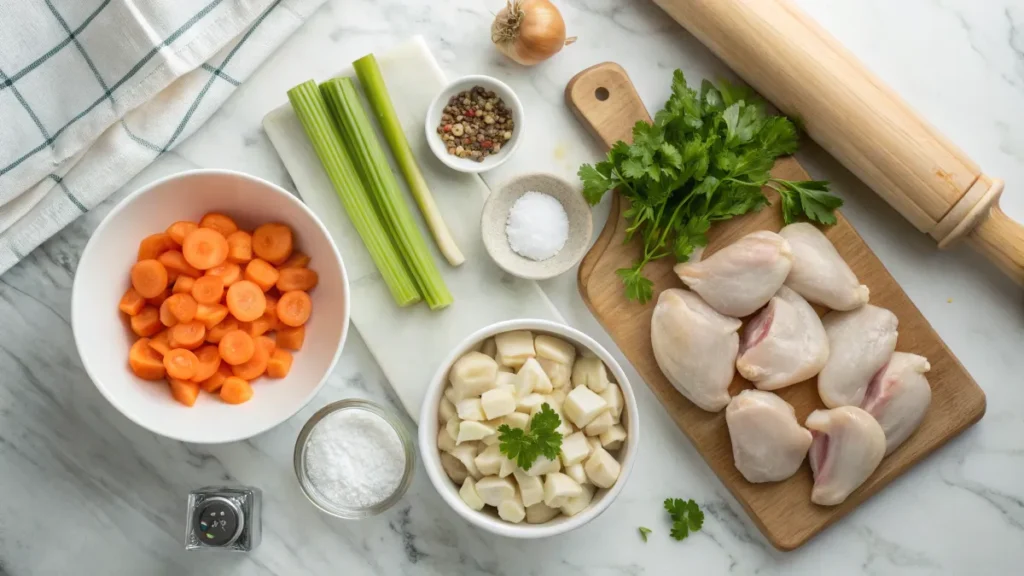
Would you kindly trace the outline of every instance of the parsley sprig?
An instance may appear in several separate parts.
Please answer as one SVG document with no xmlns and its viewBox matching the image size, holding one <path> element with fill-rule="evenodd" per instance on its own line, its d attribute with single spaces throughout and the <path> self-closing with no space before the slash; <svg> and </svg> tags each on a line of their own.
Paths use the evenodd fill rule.
<svg viewBox="0 0 1024 576">
<path fill-rule="evenodd" d="M 558 459 L 562 442 L 562 434 L 555 429 L 562 423 L 558 413 L 554 411 L 548 403 L 544 403 L 539 411 L 532 418 L 528 432 L 519 428 L 513 428 L 504 423 L 498 427 L 499 437 L 499 450 L 510 459 L 515 459 L 518 466 L 524 470 L 528 471 L 539 456 L 543 455 L 550 460 Z"/>
<path fill-rule="evenodd" d="M 699 531 L 703 527 L 704 514 L 694 500 L 690 499 L 688 500 L 668 498 L 664 502 L 664 506 L 670 515 L 672 520 L 672 528 L 669 535 L 678 541 L 685 539 L 693 532 Z"/>
<path fill-rule="evenodd" d="M 707 232 L 713 222 L 759 210 L 768 204 L 761 187 L 770 186 L 781 194 L 785 223 L 803 218 L 826 225 L 835 223 L 834 211 L 843 201 L 829 192 L 827 181 L 791 181 L 773 178 L 769 173 L 777 157 L 794 153 L 797 148 L 797 131 L 788 118 L 766 114 L 763 102 L 748 89 L 722 81 L 717 86 L 705 80 L 699 93 L 688 87 L 682 71 L 674 71 L 671 95 L 663 109 L 656 114 L 653 123 L 639 122 L 633 128 L 633 144 L 617 141 L 605 160 L 594 165 L 584 164 L 578 171 L 586 201 L 595 205 L 607 191 L 618 189 L 630 202 L 624 216 L 628 222 L 626 240 L 641 236 L 644 250 L 632 268 L 617 269 L 629 299 L 645 302 L 652 297 L 653 283 L 642 274 L 648 262 L 670 256 L 681 262 L 688 260 L 695 249 L 707 245 Z"/>
</svg>

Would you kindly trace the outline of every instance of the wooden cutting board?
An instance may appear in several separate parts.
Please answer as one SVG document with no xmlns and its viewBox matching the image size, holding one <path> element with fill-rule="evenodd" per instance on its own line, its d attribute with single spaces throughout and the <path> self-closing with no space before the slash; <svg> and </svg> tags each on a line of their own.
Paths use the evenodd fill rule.
<svg viewBox="0 0 1024 576">
<path fill-rule="evenodd" d="M 791 551 L 840 518 L 984 415 L 986 403 L 984 394 L 868 246 L 841 214 L 836 225 L 824 231 L 863 284 L 869 286 L 872 304 L 892 310 L 900 321 L 897 350 L 921 355 L 929 359 L 932 370 L 927 374 L 934 396 L 922 425 L 902 446 L 884 460 L 872 476 L 840 506 L 824 507 L 811 503 L 812 474 L 807 461 L 793 477 L 779 483 L 751 484 L 735 468 L 724 413 L 707 413 L 686 400 L 662 374 L 653 355 L 650 337 L 650 319 L 660 291 L 684 286 L 672 270 L 674 262 L 667 258 L 647 265 L 645 273 L 654 283 L 654 299 L 643 305 L 626 300 L 623 287 L 614 270 L 631 266 L 642 250 L 639 241 L 624 244 L 624 221 L 620 215 L 627 206 L 615 193 L 609 219 L 595 244 L 580 264 L 577 285 L 584 301 L 665 407 L 673 419 L 774 547 Z M 651 119 L 624 70 L 615 63 L 603 63 L 581 72 L 566 85 L 566 102 L 583 123 L 609 148 L 618 140 L 630 142 L 633 123 Z M 712 226 L 706 256 L 757 229 L 779 230 L 783 223 L 776 193 L 769 191 L 772 207 Z M 777 391 L 794 408 L 801 424 L 812 410 L 823 408 L 814 379 Z M 778 160 L 772 172 L 776 177 L 794 180 L 808 179 L 808 175 L 793 157 Z M 737 374 L 729 390 L 733 395 L 752 386 Z"/>
</svg>

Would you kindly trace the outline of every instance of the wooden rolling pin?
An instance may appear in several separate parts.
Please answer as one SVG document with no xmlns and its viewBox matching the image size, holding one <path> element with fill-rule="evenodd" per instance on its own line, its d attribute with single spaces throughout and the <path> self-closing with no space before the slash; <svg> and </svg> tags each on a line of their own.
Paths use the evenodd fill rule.
<svg viewBox="0 0 1024 576">
<path fill-rule="evenodd" d="M 765 97 L 790 116 L 800 118 L 808 134 L 919 229 L 933 237 L 941 249 L 963 238 L 1017 282 L 1024 285 L 1024 226 L 1006 216 L 997 204 L 1004 182 L 985 174 L 965 153 L 940 134 L 821 27 L 788 0 L 654 0 L 666 12 L 700 40 Z"/>
</svg>

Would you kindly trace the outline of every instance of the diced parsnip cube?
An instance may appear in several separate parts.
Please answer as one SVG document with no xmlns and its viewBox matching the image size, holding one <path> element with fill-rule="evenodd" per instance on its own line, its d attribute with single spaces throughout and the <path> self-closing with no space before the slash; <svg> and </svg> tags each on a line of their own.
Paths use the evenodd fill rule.
<svg viewBox="0 0 1024 576">
<path fill-rule="evenodd" d="M 536 359 L 528 358 L 519 370 L 517 374 L 520 380 L 517 390 L 520 396 L 533 392 L 544 394 L 551 392 L 553 388 L 551 381 Z"/>
<path fill-rule="evenodd" d="M 481 440 L 486 437 L 495 434 L 496 430 L 481 422 L 466 420 L 461 423 L 459 429 L 459 433 L 455 444 L 460 445 L 466 442 Z"/>
<path fill-rule="evenodd" d="M 456 409 L 453 403 L 446 398 L 442 397 L 439 404 L 438 418 L 440 423 L 445 423 L 452 417 L 456 415 Z"/>
<path fill-rule="evenodd" d="M 457 446 L 449 453 L 463 464 L 469 475 L 478 480 L 482 475 L 477 468 L 474 461 L 476 456 L 479 452 L 479 443 L 475 442 L 468 442 Z"/>
<path fill-rule="evenodd" d="M 620 422 L 624 404 L 624 399 L 619 385 L 610 383 L 605 390 L 598 394 L 609 404 L 609 411 L 612 415 L 615 424 Z"/>
<path fill-rule="evenodd" d="M 540 476 L 546 474 L 558 472 L 561 470 L 561 463 L 559 458 L 556 458 L 550 461 L 545 455 L 539 455 L 528 470 L 524 471 L 531 476 Z"/>
<path fill-rule="evenodd" d="M 499 445 L 490 445 L 476 456 L 474 461 L 477 468 L 482 475 L 488 476 L 497 475 L 501 465 L 501 461 L 506 457 L 500 453 Z"/>
<path fill-rule="evenodd" d="M 441 452 L 440 457 L 442 467 L 450 479 L 457 484 L 461 484 L 470 476 L 463 462 L 448 452 Z"/>
<path fill-rule="evenodd" d="M 560 406 L 564 404 L 565 399 L 567 396 L 567 390 L 564 388 L 557 388 L 551 392 L 550 397 L 554 402 Z"/>
<path fill-rule="evenodd" d="M 517 392 L 517 375 L 513 372 L 505 372 L 499 371 L 496 378 L 496 384 L 495 388 L 500 389 L 506 389 L 510 387 L 514 394 Z"/>
<path fill-rule="evenodd" d="M 487 419 L 491 419 L 498 418 L 513 413 L 516 409 L 516 400 L 513 394 L 503 389 L 493 389 L 484 393 L 481 398 L 481 403 L 482 409 Z"/>
<path fill-rule="evenodd" d="M 481 442 L 486 446 L 496 445 L 500 443 L 499 434 L 494 434 L 481 439 Z"/>
<path fill-rule="evenodd" d="M 587 437 L 587 440 L 590 445 L 592 454 L 595 449 L 603 447 L 600 441 L 599 437 Z"/>
<path fill-rule="evenodd" d="M 542 404 L 534 409 L 531 414 L 531 418 L 542 410 L 544 404 L 547 404 L 559 417 L 560 423 L 555 430 L 560 433 L 564 437 L 573 433 L 574 431 L 570 422 L 566 417 L 562 405 L 558 403 L 550 396 L 545 396 Z"/>
<path fill-rule="evenodd" d="M 561 364 L 571 367 L 575 361 L 576 355 L 576 350 L 574 346 L 568 342 L 556 337 L 542 334 L 535 337 L 535 349 L 537 357 L 549 359 Z"/>
<path fill-rule="evenodd" d="M 444 397 L 447 399 L 454 405 L 463 398 L 459 397 L 453 386 L 450 385 L 445 388 L 444 393 Z"/>
<path fill-rule="evenodd" d="M 536 356 L 533 340 L 533 334 L 529 331 L 522 330 L 518 331 L 511 331 L 496 335 L 495 340 L 497 351 L 497 357 L 500 357 L 502 363 L 513 368 L 517 368 L 523 364 L 527 359 Z"/>
<path fill-rule="evenodd" d="M 526 508 L 526 521 L 531 524 L 539 524 L 547 522 L 555 517 L 560 513 L 559 509 L 549 507 L 541 502 L 533 505 Z"/>
<path fill-rule="evenodd" d="M 517 524 L 522 522 L 525 517 L 525 508 L 522 502 L 517 496 L 503 501 L 497 507 L 498 514 L 500 518 L 508 522 Z"/>
<path fill-rule="evenodd" d="M 593 484 L 601 488 L 610 488 L 616 481 L 621 471 L 621 466 L 617 460 L 601 447 L 593 451 L 591 455 L 584 464 L 584 469 L 588 477 Z"/>
<path fill-rule="evenodd" d="M 449 452 L 456 447 L 456 441 L 451 438 L 446 429 L 442 428 L 438 430 L 437 443 L 438 449 L 445 452 Z"/>
<path fill-rule="evenodd" d="M 515 495 L 515 487 L 511 480 L 507 478 L 500 478 L 496 476 L 487 476 L 476 482 L 476 489 L 478 494 L 485 504 L 493 506 L 498 506 L 502 501 L 512 499 Z"/>
<path fill-rule="evenodd" d="M 461 420 L 456 416 L 455 416 L 448 420 L 445 426 L 446 433 L 450 436 L 453 441 L 456 441 L 458 437 Z"/>
<path fill-rule="evenodd" d="M 496 344 L 493 338 L 489 338 L 483 342 L 480 349 L 480 352 L 493 358 L 494 358 L 497 353 L 497 349 Z"/>
<path fill-rule="evenodd" d="M 501 463 L 501 466 L 497 475 L 501 478 L 505 478 L 509 476 L 514 473 L 517 468 L 516 461 L 506 458 L 504 458 Z"/>
<path fill-rule="evenodd" d="M 594 487 L 587 485 L 581 485 L 582 493 L 581 495 L 573 498 L 569 498 L 560 508 L 561 512 L 566 515 L 571 517 L 577 514 L 586 508 L 590 503 L 593 497 L 595 491 Z"/>
<path fill-rule="evenodd" d="M 611 428 L 615 424 L 611 414 L 607 411 L 605 411 L 592 420 L 584 429 L 584 433 L 588 436 L 599 436 Z"/>
<path fill-rule="evenodd" d="M 518 399 L 516 407 L 517 411 L 527 413 L 532 415 L 533 411 L 539 408 L 545 400 L 543 395 L 536 393 L 532 393 Z"/>
<path fill-rule="evenodd" d="M 472 509 L 478 511 L 484 507 L 484 503 L 477 493 L 475 486 L 475 480 L 469 476 L 463 483 L 459 491 L 461 499 Z"/>
<path fill-rule="evenodd" d="M 566 398 L 563 407 L 565 413 L 577 427 L 583 428 L 599 415 L 607 410 L 608 406 L 607 402 L 586 386 L 580 386 L 573 389 Z M 464 418 L 460 409 L 459 415 Z"/>
<path fill-rule="evenodd" d="M 482 421 L 487 419 L 483 411 L 480 398 L 467 398 L 457 403 L 456 406 L 458 417 L 463 420 Z"/>
<path fill-rule="evenodd" d="M 462 398 L 478 397 L 484 392 L 494 387 L 497 373 L 497 364 L 494 359 L 480 352 L 469 352 L 454 363 L 449 374 L 449 379 L 457 394 Z"/>
<path fill-rule="evenodd" d="M 513 367 L 507 366 L 499 362 L 498 372 L 499 374 L 504 373 L 509 373 L 514 374 L 515 370 Z"/>
<path fill-rule="evenodd" d="M 590 452 L 590 446 L 582 432 L 576 432 L 563 438 L 561 446 L 561 452 L 560 454 L 563 465 L 567 467 L 580 462 L 586 459 Z"/>
<path fill-rule="evenodd" d="M 549 378 L 554 389 L 567 387 L 570 383 L 571 373 L 571 369 L 568 365 L 562 364 L 546 358 L 537 358 L 538 363 Z"/>
<path fill-rule="evenodd" d="M 530 475 L 520 469 L 516 469 L 513 473 L 517 483 L 522 501 L 524 506 L 531 506 L 543 500 L 544 492 L 543 482 L 540 477 Z"/>
<path fill-rule="evenodd" d="M 615 424 L 606 431 L 599 435 L 601 443 L 605 450 L 616 450 L 621 447 L 623 442 L 626 438 L 627 434 L 624 427 L 619 424 Z"/>
<path fill-rule="evenodd" d="M 555 508 L 560 507 L 570 499 L 582 495 L 582 487 L 568 476 L 562 473 L 556 472 L 545 475 L 544 484 L 544 503 L 549 506 Z"/>
<path fill-rule="evenodd" d="M 574 387 L 586 386 L 595 392 L 600 392 L 604 390 L 609 383 L 605 365 L 600 359 L 594 357 L 590 358 L 578 358 L 573 367 L 571 380 Z"/>
<path fill-rule="evenodd" d="M 589 480 L 586 475 L 582 462 L 565 467 L 564 473 L 581 485 L 588 484 Z"/>
<path fill-rule="evenodd" d="M 503 423 L 507 425 L 511 428 L 519 428 L 525 430 L 528 428 L 530 420 L 530 415 L 520 412 L 514 412 L 503 417 Z"/>
<path fill-rule="evenodd" d="M 482 423 L 495 430 L 495 433 L 482 438 L 481 441 L 484 445 L 489 446 L 499 442 L 499 435 L 497 431 L 498 427 L 504 423 L 502 418 L 496 418 Z"/>
</svg>

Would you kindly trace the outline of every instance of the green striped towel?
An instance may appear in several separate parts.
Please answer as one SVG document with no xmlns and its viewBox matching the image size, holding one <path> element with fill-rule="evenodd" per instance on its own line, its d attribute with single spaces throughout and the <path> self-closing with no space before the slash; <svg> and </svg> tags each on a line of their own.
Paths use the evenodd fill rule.
<svg viewBox="0 0 1024 576">
<path fill-rule="evenodd" d="M 109 196 L 163 152 L 171 149 L 202 125 L 234 91 L 324 0 L 20 0 L 0 2 L 0 275 L 53 234 Z"/>
</svg>

